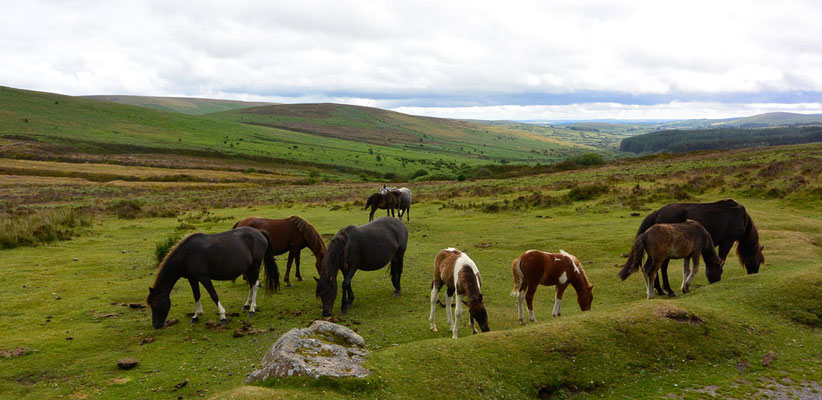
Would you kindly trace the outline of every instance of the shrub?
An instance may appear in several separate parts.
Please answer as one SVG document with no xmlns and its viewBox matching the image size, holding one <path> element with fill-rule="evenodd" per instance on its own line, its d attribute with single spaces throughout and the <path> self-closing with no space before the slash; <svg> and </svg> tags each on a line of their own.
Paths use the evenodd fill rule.
<svg viewBox="0 0 822 400">
<path fill-rule="evenodd" d="M 420 169 L 416 171 L 415 171 L 411 178 L 414 179 L 423 176 L 428 175 L 428 171 L 427 171 L 424 169 Z"/>
<path fill-rule="evenodd" d="M 76 229 L 80 227 L 87 227 L 92 225 L 96 219 L 96 215 L 86 210 L 80 209 L 64 209 L 59 209 L 43 211 L 37 213 L 3 219 L 0 223 L 0 248 L 12 248 L 22 246 L 29 246 L 61 240 L 68 240 L 76 234 Z"/>
<path fill-rule="evenodd" d="M 584 185 L 577 186 L 573 188 L 568 192 L 567 196 L 569 200 L 574 201 L 584 201 L 593 199 L 598 197 L 603 194 L 608 192 L 611 189 L 607 186 L 599 183 Z"/>
<path fill-rule="evenodd" d="M 156 243 L 154 255 L 156 260 L 158 264 L 162 262 L 165 257 L 171 249 L 173 247 L 181 240 L 182 236 L 179 234 L 173 234 L 162 240 Z"/>
</svg>

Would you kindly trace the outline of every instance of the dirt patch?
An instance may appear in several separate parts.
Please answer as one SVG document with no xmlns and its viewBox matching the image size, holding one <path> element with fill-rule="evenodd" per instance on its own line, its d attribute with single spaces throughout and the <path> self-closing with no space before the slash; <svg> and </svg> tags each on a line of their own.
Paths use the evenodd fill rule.
<svg viewBox="0 0 822 400">
<path fill-rule="evenodd" d="M 0 355 L 6 358 L 10 358 L 19 357 L 27 354 L 31 351 L 29 348 L 21 347 L 17 347 L 13 349 L 0 349 Z"/>
<path fill-rule="evenodd" d="M 692 325 L 699 325 L 705 322 L 705 320 L 695 314 L 690 312 L 683 309 L 673 308 L 665 308 L 658 311 L 657 313 L 660 318 L 666 318 L 671 319 L 678 322 L 684 322 L 688 323 Z"/>
</svg>

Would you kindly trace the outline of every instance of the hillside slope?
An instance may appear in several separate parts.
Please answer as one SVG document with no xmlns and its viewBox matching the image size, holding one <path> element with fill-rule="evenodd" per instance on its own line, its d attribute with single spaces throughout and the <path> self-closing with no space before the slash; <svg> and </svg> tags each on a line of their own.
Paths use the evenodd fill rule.
<svg viewBox="0 0 822 400">
<path fill-rule="evenodd" d="M 195 115 L 199 115 L 236 109 L 261 106 L 273 104 L 268 102 L 251 102 L 232 100 L 201 98 L 177 97 L 147 96 L 115 95 L 91 95 L 89 96 L 80 96 L 85 98 L 156 109 L 166 111 Z"/>
<path fill-rule="evenodd" d="M 583 152 L 587 149 L 521 135 L 483 135 L 474 130 L 453 131 L 430 124 L 426 129 L 438 132 L 441 140 L 425 133 L 420 143 L 397 143 L 386 135 L 382 144 L 362 141 L 362 137 L 339 138 L 278 128 L 261 124 L 237 123 L 227 118 L 202 117 L 162 111 L 104 101 L 0 87 L 0 137 L 30 140 L 66 147 L 87 153 L 166 153 L 228 158 L 255 158 L 259 160 L 356 173 L 363 172 L 373 175 L 391 174 L 409 176 L 415 171 L 423 169 L 430 174 L 454 177 L 462 170 L 492 163 L 543 163 L 561 160 L 569 156 Z M 446 135 L 452 135 L 460 139 L 447 140 Z M 403 140 L 400 132 L 391 132 Z M 357 120 L 353 118 L 343 123 Z"/>
</svg>

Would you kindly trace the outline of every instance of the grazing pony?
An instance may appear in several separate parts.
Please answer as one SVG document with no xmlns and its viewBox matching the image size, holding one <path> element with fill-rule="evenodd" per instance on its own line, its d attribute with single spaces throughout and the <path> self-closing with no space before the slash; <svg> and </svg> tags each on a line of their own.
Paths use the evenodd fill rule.
<svg viewBox="0 0 822 400">
<path fill-rule="evenodd" d="M 320 278 L 315 278 L 317 285 L 315 295 L 321 299 L 324 317 L 330 316 L 337 294 L 337 284 L 336 279 L 338 271 L 342 270 L 343 274 L 341 314 L 345 314 L 351 306 L 354 296 L 351 286 L 351 280 L 356 270 L 372 271 L 380 269 L 390 262 L 390 272 L 393 285 L 395 289 L 394 297 L 400 296 L 400 280 L 402 275 L 404 254 L 407 247 L 408 232 L 403 223 L 395 218 L 383 217 L 359 227 L 351 225 L 339 230 L 329 245 L 323 260 Z"/>
<path fill-rule="evenodd" d="M 229 231 L 215 234 L 194 233 L 177 243 L 169 252 L 161 263 L 153 287 L 149 287 L 149 294 L 146 300 L 151 309 L 153 327 L 163 328 L 171 306 L 169 294 L 173 287 L 179 279 L 184 278 L 189 281 L 197 308 L 191 322 L 196 323 L 203 312 L 200 300 L 199 284 L 203 285 L 218 308 L 222 325 L 226 323 L 225 311 L 212 284 L 211 280 L 232 280 L 241 275 L 247 276 L 250 287 L 248 299 L 243 308 L 249 310 L 249 317 L 254 315 L 256 307 L 257 284 L 261 265 L 265 261 L 265 288 L 279 290 L 279 274 L 273 255 L 270 236 L 265 232 L 249 227 L 243 227 Z"/>
<path fill-rule="evenodd" d="M 740 264 L 744 265 L 748 274 L 758 273 L 760 266 L 766 261 L 762 252 L 764 246 L 760 246 L 758 231 L 750 216 L 741 204 L 731 198 L 711 203 L 674 203 L 665 206 L 647 216 L 643 221 L 637 232 L 637 237 L 656 223 L 680 223 L 690 219 L 699 222 L 709 233 L 714 244 L 719 247 L 718 256 L 724 262 L 734 242 L 739 242 L 736 251 Z M 664 287 L 669 296 L 676 296 L 669 284 L 667 272 L 668 260 L 663 261 L 661 269 L 661 274 Z M 660 285 L 659 276 L 654 281 L 655 287 L 659 294 L 664 294 Z"/>
<path fill-rule="evenodd" d="M 398 216 L 401 220 L 404 214 L 407 215 L 407 221 L 410 222 L 410 208 L 412 204 L 412 195 L 410 189 L 404 187 L 402 188 L 395 188 L 397 187 L 388 188 L 384 185 L 380 192 L 382 194 L 388 193 L 393 195 L 397 202 Z"/>
<path fill-rule="evenodd" d="M 295 275 L 298 281 L 303 281 L 300 271 L 300 251 L 307 247 L 311 250 L 316 260 L 315 266 L 319 274 L 322 260 L 326 250 L 325 242 L 313 226 L 305 220 L 297 216 L 292 216 L 284 219 L 270 219 L 255 217 L 250 217 L 237 222 L 233 227 L 249 226 L 267 232 L 271 238 L 271 245 L 275 256 L 288 252 L 288 261 L 284 281 L 287 287 L 291 287 L 289 276 L 292 262 L 295 262 Z"/>
<path fill-rule="evenodd" d="M 387 209 L 387 215 L 394 217 L 394 211 L 397 206 L 397 198 L 388 193 L 374 193 L 368 197 L 364 209 L 367 210 L 370 206 L 371 210 L 369 216 L 369 222 L 373 221 L 375 211 L 378 209 Z"/>
<path fill-rule="evenodd" d="M 462 304 L 460 300 L 461 295 L 466 297 L 466 303 L 469 308 L 469 319 L 473 334 L 478 333 L 474 327 L 475 319 L 483 332 L 490 331 L 487 320 L 487 312 L 484 306 L 481 291 L 482 280 L 477 267 L 467 254 L 453 248 L 449 248 L 440 251 L 436 256 L 431 295 L 431 310 L 429 318 L 431 331 L 436 332 L 434 311 L 438 300 L 438 294 L 442 287 L 446 285 L 446 295 L 445 300 L 447 318 L 452 331 L 453 339 L 457 338 L 458 325 L 462 312 Z M 453 321 L 451 315 L 451 299 L 455 294 L 456 308 Z"/>
<path fill-rule="evenodd" d="M 700 254 L 705 260 L 706 266 L 706 275 L 710 283 L 718 282 L 721 278 L 723 261 L 717 256 L 711 236 L 700 223 L 690 219 L 683 223 L 654 225 L 636 238 L 628 260 L 618 275 L 623 281 L 632 273 L 640 268 L 645 251 L 648 253 L 648 258 L 642 270 L 646 285 L 648 299 L 652 299 L 654 295 L 653 285 L 654 279 L 662 264 L 667 259 L 679 259 L 684 258 L 683 282 L 681 288 L 683 293 L 689 292 L 692 279 L 698 271 Z M 689 267 L 689 261 L 693 261 L 693 271 Z"/>
<path fill-rule="evenodd" d="M 533 307 L 533 298 L 538 285 L 556 286 L 556 295 L 553 316 L 558 318 L 561 314 L 561 302 L 563 294 L 568 285 L 572 285 L 577 293 L 577 301 L 581 310 L 586 311 L 590 310 L 593 298 L 593 287 L 576 257 L 562 250 L 558 253 L 551 253 L 534 250 L 528 250 L 512 262 L 512 270 L 514 281 L 514 287 L 510 295 L 517 297 L 518 316 L 521 324 L 525 324 L 523 309 L 523 300 L 526 300 L 529 313 L 529 317 L 532 322 L 536 322 Z"/>
</svg>

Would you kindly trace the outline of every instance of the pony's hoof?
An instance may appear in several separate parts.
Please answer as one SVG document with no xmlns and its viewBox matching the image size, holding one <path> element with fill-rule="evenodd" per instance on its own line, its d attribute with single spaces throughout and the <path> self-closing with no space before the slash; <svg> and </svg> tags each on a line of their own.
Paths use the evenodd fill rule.
<svg viewBox="0 0 822 400">
<path fill-rule="evenodd" d="M 303 278 L 300 276 L 298 276 L 296 277 L 298 281 L 303 281 Z"/>
<path fill-rule="evenodd" d="M 520 320 L 520 324 L 522 325 L 526 325 L 526 321 L 524 320 Z"/>
<path fill-rule="evenodd" d="M 400 292 L 401 291 L 397 290 L 393 293 L 393 297 L 396 298 L 400 297 Z"/>
<path fill-rule="evenodd" d="M 191 324 L 198 323 L 199 321 L 199 317 L 193 317 L 190 322 Z"/>
<path fill-rule="evenodd" d="M 227 325 L 227 319 L 225 318 L 221 319 L 220 320 L 220 325 L 224 326 Z"/>
<path fill-rule="evenodd" d="M 438 332 L 437 328 L 436 327 L 432 327 L 429 329 L 433 332 Z"/>
<path fill-rule="evenodd" d="M 249 311 L 248 316 L 250 318 L 254 316 L 255 314 L 255 312 L 253 311 Z"/>
<path fill-rule="evenodd" d="M 287 287 L 293 287 L 291 283 L 289 281 L 285 281 L 286 288 Z"/>
<path fill-rule="evenodd" d="M 243 311 L 248 311 L 250 308 L 250 306 L 248 305 L 244 305 L 242 308 Z"/>
<path fill-rule="evenodd" d="M 679 296 L 674 292 L 671 292 L 667 294 L 669 298 L 670 297 L 675 298 Z M 683 293 L 687 293 L 688 292 L 683 290 Z"/>
</svg>

